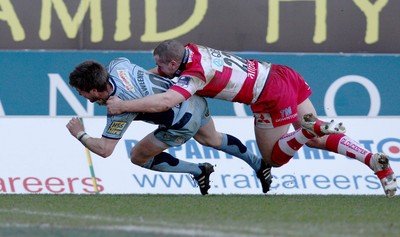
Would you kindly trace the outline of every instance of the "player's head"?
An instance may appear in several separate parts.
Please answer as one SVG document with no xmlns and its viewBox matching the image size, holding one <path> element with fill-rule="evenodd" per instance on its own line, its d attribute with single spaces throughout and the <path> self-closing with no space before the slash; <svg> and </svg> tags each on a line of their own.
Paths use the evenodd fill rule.
<svg viewBox="0 0 400 237">
<path fill-rule="evenodd" d="M 175 73 L 179 68 L 181 64 L 183 58 L 185 54 L 185 49 L 183 44 L 176 40 L 168 40 L 161 43 L 155 48 L 153 53 L 154 59 L 158 67 L 158 70 L 165 74 L 167 76 L 171 78 L 173 77 Z"/>
<path fill-rule="evenodd" d="M 69 84 L 77 90 L 80 95 L 86 98 L 92 102 L 97 102 L 103 104 L 108 97 L 107 86 L 109 75 L 107 71 L 104 66 L 99 63 L 94 61 L 89 60 L 83 62 L 76 66 L 74 70 L 70 73 L 69 78 Z"/>
</svg>

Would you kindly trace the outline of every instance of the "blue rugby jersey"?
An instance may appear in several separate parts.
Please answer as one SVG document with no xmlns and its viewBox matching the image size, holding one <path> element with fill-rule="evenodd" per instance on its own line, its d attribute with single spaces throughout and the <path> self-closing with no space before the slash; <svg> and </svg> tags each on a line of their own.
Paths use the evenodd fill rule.
<svg viewBox="0 0 400 237">
<path fill-rule="evenodd" d="M 161 77 L 148 71 L 137 65 L 131 63 L 127 58 L 117 58 L 109 63 L 109 64 L 106 68 L 110 76 L 109 80 L 113 86 L 113 91 L 111 96 L 116 96 L 123 100 L 130 100 L 142 98 L 151 95 L 164 92 L 174 84 L 171 79 Z M 107 123 L 102 135 L 104 137 L 112 139 L 120 139 L 123 135 L 133 120 L 139 120 L 154 124 L 158 124 L 162 127 L 168 128 L 172 127 L 178 129 L 186 124 L 190 118 L 187 112 L 188 105 L 192 100 L 187 100 L 165 112 L 155 113 L 125 113 L 117 115 L 107 114 Z M 194 99 L 203 99 L 199 97 L 194 97 Z"/>
</svg>

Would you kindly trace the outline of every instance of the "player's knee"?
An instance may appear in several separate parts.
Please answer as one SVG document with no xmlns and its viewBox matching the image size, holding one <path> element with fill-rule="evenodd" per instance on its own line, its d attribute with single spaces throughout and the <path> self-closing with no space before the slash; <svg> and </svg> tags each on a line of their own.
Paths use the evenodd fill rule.
<svg viewBox="0 0 400 237">
<path fill-rule="evenodd" d="M 138 157 L 131 154 L 130 161 L 131 159 L 131 163 L 132 163 L 139 166 L 143 166 L 144 165 L 144 161 L 143 163 L 139 158 L 138 160 Z"/>
<path fill-rule="evenodd" d="M 217 147 L 218 149 L 219 144 L 218 146 L 218 141 L 215 139 L 211 138 L 209 139 L 197 139 L 195 140 L 201 144 L 201 145 L 211 147 L 216 149 Z"/>
<path fill-rule="evenodd" d="M 204 146 L 206 146 L 211 147 L 215 149 L 219 148 L 222 142 L 222 133 L 215 131 L 213 132 L 202 133 L 201 135 L 197 134 L 194 137 L 197 142 Z"/>
<path fill-rule="evenodd" d="M 134 156 L 132 156 L 130 157 L 131 163 L 138 165 L 138 162 Z"/>
</svg>

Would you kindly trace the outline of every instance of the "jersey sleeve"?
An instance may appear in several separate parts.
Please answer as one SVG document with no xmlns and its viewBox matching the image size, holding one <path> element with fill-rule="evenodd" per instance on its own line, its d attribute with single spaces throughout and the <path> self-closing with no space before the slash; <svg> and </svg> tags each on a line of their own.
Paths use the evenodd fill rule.
<svg viewBox="0 0 400 237">
<path fill-rule="evenodd" d="M 185 75 L 183 75 L 178 78 L 177 83 L 169 88 L 176 91 L 182 95 L 187 99 L 189 98 L 193 95 L 199 90 L 200 90 L 205 87 L 205 82 L 198 78 L 193 76 Z"/>
</svg>

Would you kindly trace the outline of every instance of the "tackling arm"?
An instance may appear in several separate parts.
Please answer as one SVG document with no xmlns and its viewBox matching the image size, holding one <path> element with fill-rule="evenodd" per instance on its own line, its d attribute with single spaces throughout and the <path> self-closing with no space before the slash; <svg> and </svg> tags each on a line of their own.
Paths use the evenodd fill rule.
<svg viewBox="0 0 400 237">
<path fill-rule="evenodd" d="M 166 91 L 166 92 L 149 96 L 139 99 L 123 101 L 116 97 L 110 97 L 107 101 L 107 107 L 108 113 L 113 114 L 120 114 L 126 112 L 131 112 L 154 113 L 166 111 L 171 108 L 184 101 L 185 97 L 179 93 L 170 89 Z"/>
</svg>

